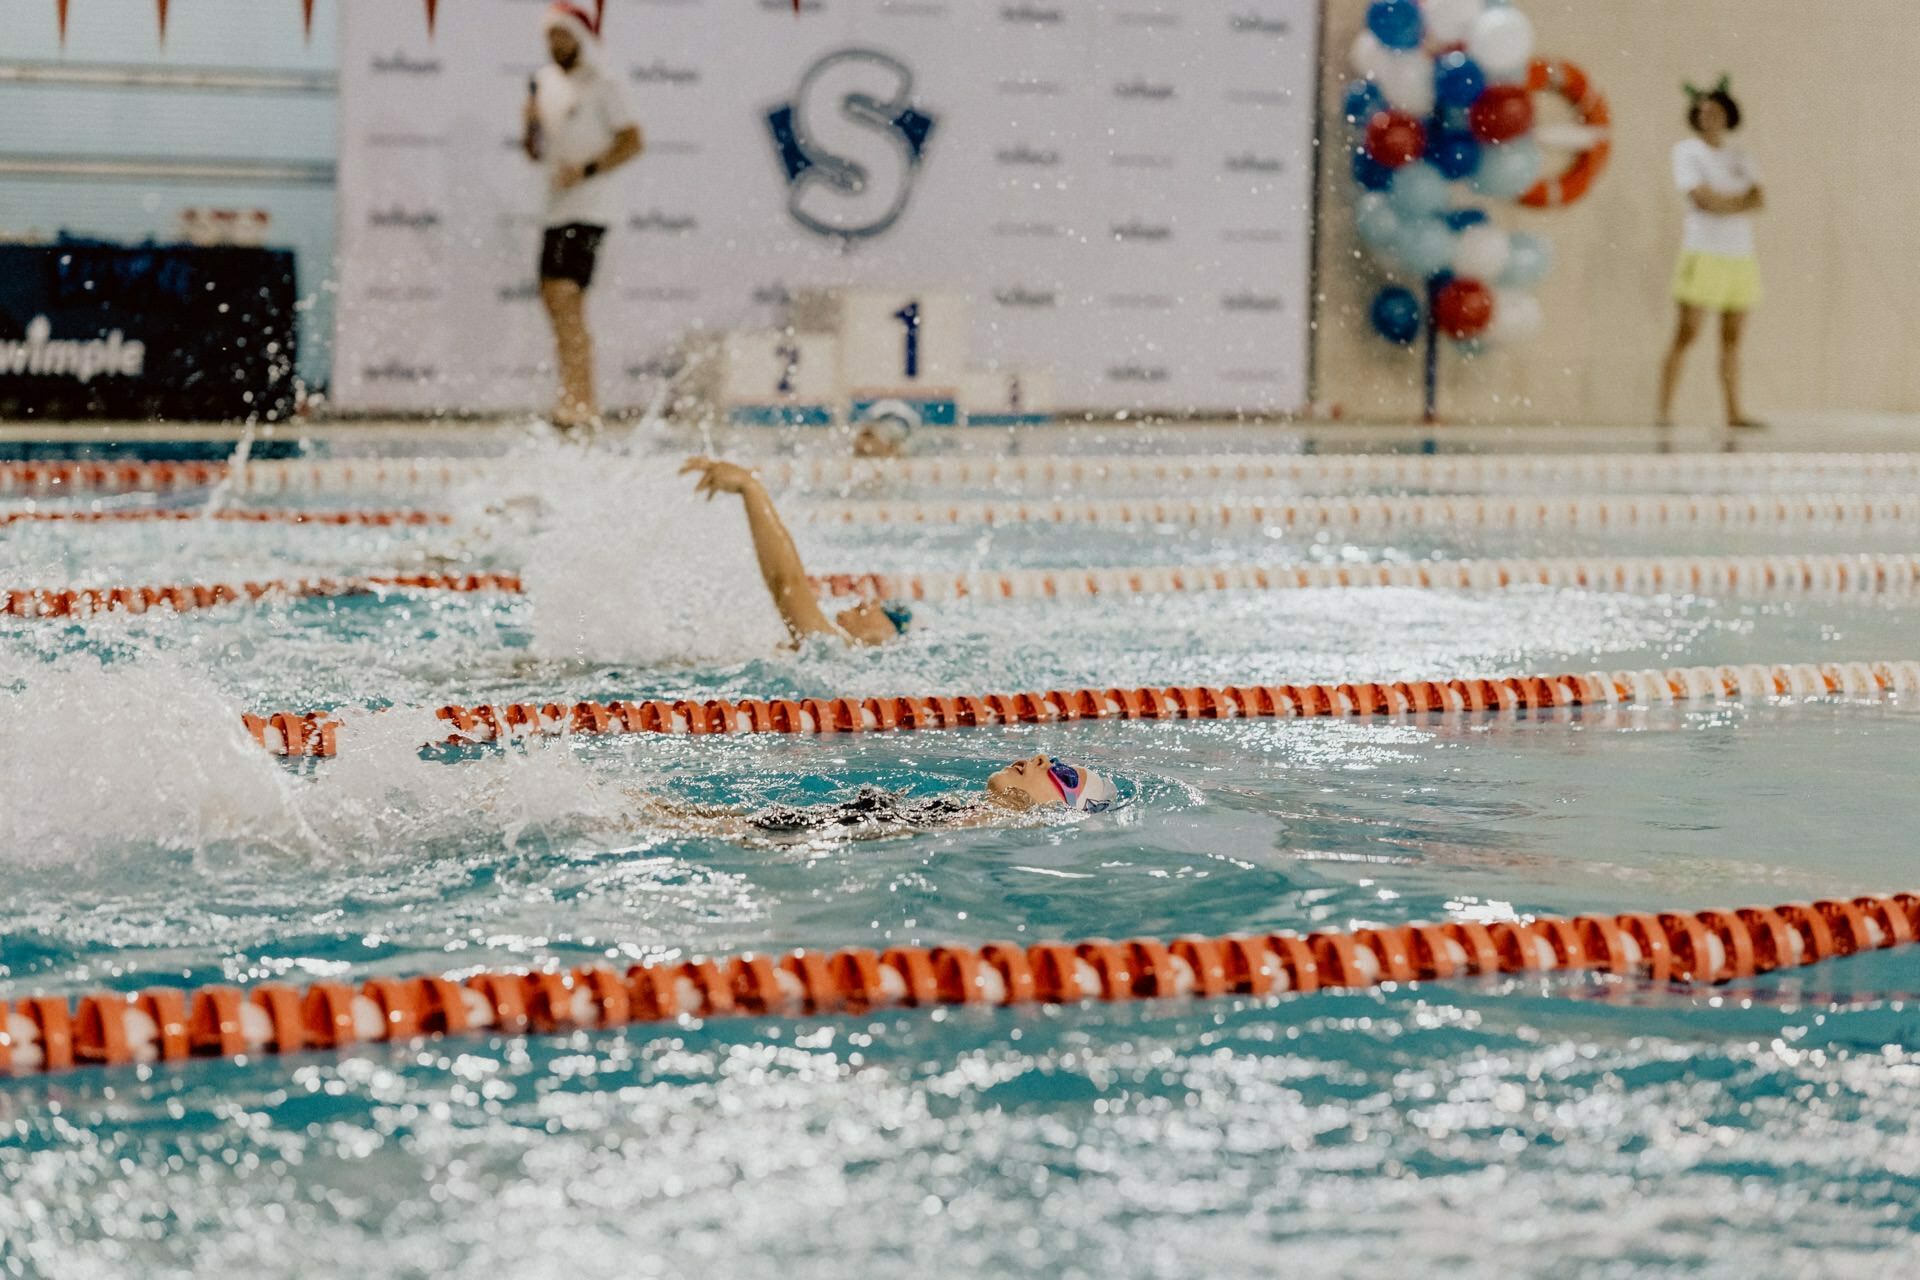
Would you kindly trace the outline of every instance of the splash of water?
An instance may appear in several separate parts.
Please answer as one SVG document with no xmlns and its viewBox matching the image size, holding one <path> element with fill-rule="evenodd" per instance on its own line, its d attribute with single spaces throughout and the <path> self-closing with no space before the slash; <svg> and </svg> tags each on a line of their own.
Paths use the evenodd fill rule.
<svg viewBox="0 0 1920 1280">
<path fill-rule="evenodd" d="M 107 663 L 88 654 L 6 671 L 0 687 L 0 776 L 8 779 L 8 796 L 0 808 L 0 865 L 102 872 L 128 855 L 156 850 L 188 854 L 204 871 L 242 862 L 376 863 L 423 858 L 435 847 L 473 849 L 476 841 L 509 852 L 529 838 L 603 840 L 631 827 L 633 802 L 618 781 L 595 772 L 561 742 L 531 744 L 452 767 L 420 756 L 420 745 L 445 731 L 425 709 L 341 713 L 354 749 L 308 776 L 297 775 L 270 757 L 243 731 L 240 705 L 202 671 L 170 655 L 150 653 Z"/>
<path fill-rule="evenodd" d="M 769 654 L 786 636 L 758 573 L 743 512 L 737 500 L 698 501 L 673 459 L 620 457 L 599 452 L 557 451 L 521 480 L 541 500 L 546 516 L 528 546 L 522 577 L 533 602 L 533 651 L 544 659 L 655 665 L 739 661 Z"/>
<path fill-rule="evenodd" d="M 301 842 L 305 834 L 288 798 L 291 779 L 243 733 L 239 707 L 198 670 L 162 655 L 137 664 L 104 664 L 93 656 L 81 655 L 14 674 L 0 698 L 0 776 L 8 780 L 9 801 L 0 810 L 0 860 L 29 867 L 69 863 L 86 852 L 134 845 L 196 851 L 210 843 L 252 838 L 283 845 Z"/>
</svg>

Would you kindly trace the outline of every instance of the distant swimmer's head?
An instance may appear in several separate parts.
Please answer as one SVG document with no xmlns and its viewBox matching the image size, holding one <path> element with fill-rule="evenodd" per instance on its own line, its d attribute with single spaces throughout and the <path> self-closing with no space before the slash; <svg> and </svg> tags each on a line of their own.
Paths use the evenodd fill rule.
<svg viewBox="0 0 1920 1280">
<path fill-rule="evenodd" d="M 912 624 L 912 610 L 898 601 L 875 602 L 867 601 L 836 614 L 835 622 L 856 642 L 871 645 L 884 644 L 905 633 Z"/>
<path fill-rule="evenodd" d="M 1112 807 L 1119 799 L 1118 790 L 1108 778 L 1092 769 L 1040 754 L 1015 762 L 990 776 L 987 783 L 988 792 L 997 803 L 1018 809 L 1055 805 L 1082 812 L 1102 812 Z"/>
<path fill-rule="evenodd" d="M 913 430 L 921 424 L 920 415 L 912 406 L 898 399 L 886 399 L 869 406 L 859 421 L 859 430 L 854 439 L 853 452 L 857 458 L 896 458 L 905 452 Z"/>
</svg>

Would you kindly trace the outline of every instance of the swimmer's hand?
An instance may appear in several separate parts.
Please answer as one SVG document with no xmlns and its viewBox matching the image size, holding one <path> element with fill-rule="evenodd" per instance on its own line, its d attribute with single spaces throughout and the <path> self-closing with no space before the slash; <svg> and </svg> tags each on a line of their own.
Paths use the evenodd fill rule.
<svg viewBox="0 0 1920 1280">
<path fill-rule="evenodd" d="M 757 476 L 748 469 L 727 461 L 695 456 L 686 461 L 678 474 L 702 473 L 695 490 L 696 495 L 704 494 L 710 502 L 717 493 L 743 495 L 759 484 Z"/>
</svg>

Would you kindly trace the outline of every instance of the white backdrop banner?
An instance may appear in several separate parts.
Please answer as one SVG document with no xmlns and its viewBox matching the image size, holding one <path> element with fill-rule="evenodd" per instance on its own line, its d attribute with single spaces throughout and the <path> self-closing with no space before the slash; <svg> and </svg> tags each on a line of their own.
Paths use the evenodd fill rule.
<svg viewBox="0 0 1920 1280">
<path fill-rule="evenodd" d="M 1061 405 L 1096 409 L 1295 409 L 1306 401 L 1318 3 L 1307 0 L 804 0 L 796 18 L 789 0 L 610 0 L 602 63 L 619 77 L 647 136 L 647 153 L 619 173 L 625 216 L 611 229 L 591 297 L 602 393 L 613 406 L 645 403 L 688 330 L 773 326 L 793 290 L 840 285 L 956 292 L 968 300 L 970 363 L 1050 369 Z M 334 392 L 341 406 L 367 410 L 520 410 L 550 401 L 552 352 L 535 285 L 543 178 L 518 148 L 528 78 L 544 59 L 540 0 L 468 0 L 432 6 L 395 0 L 345 0 L 341 83 L 340 270 Z"/>
</svg>

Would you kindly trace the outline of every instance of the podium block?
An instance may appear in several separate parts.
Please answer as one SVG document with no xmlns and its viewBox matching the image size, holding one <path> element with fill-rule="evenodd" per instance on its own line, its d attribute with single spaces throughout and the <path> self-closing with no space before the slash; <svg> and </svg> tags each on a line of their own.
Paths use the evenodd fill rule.
<svg viewBox="0 0 1920 1280">
<path fill-rule="evenodd" d="M 839 379 L 839 340 L 831 335 L 763 330 L 729 332 L 723 340 L 720 394 L 731 422 L 749 425 L 830 426 L 841 397 Z"/>
<path fill-rule="evenodd" d="M 1014 426 L 1043 425 L 1052 422 L 1056 404 L 1053 372 L 1049 369 L 1003 367 L 994 370 L 979 369 L 969 370 L 963 379 L 961 402 L 968 424 L 976 426 Z"/>
<path fill-rule="evenodd" d="M 968 311 L 965 296 L 951 292 L 847 289 L 839 292 L 840 383 L 848 398 L 851 418 L 858 419 L 877 402 L 896 399 L 910 406 L 925 425 L 954 425 L 958 420 L 959 387 L 966 367 Z"/>
</svg>

